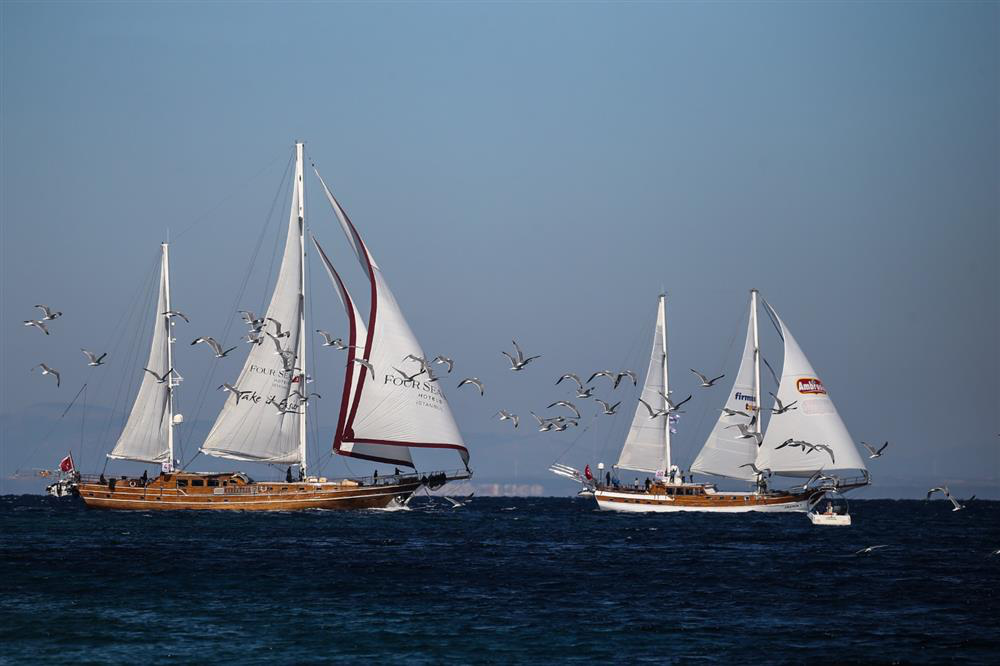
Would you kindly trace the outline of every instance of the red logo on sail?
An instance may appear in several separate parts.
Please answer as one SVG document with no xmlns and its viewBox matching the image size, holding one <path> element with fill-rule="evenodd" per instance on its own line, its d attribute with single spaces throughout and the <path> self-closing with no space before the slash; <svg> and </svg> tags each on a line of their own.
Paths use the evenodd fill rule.
<svg viewBox="0 0 1000 666">
<path fill-rule="evenodd" d="M 821 381 L 817 378 L 804 377 L 797 380 L 797 389 L 800 394 L 805 394 L 826 395 L 827 392 Z"/>
</svg>

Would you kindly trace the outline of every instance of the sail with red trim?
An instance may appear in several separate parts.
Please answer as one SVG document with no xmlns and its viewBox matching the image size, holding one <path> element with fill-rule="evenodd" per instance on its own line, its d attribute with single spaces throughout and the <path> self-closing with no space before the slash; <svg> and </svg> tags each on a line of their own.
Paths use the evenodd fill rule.
<svg viewBox="0 0 1000 666">
<path fill-rule="evenodd" d="M 351 395 L 345 420 L 334 439 L 339 453 L 349 455 L 360 450 L 368 454 L 379 451 L 388 452 L 401 447 L 455 449 L 468 466 L 469 455 L 440 382 L 421 369 L 421 363 L 412 359 L 427 359 L 425 352 L 410 328 L 380 269 L 352 223 L 317 171 L 323 190 L 356 255 L 369 278 L 371 299 L 367 330 L 357 340 L 357 357 L 365 360 L 373 367 L 373 371 L 360 364 L 355 383 L 350 386 Z"/>
</svg>

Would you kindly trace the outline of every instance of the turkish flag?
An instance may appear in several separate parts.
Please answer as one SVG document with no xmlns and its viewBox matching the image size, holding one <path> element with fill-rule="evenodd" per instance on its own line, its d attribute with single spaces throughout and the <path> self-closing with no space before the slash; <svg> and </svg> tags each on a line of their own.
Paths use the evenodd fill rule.
<svg viewBox="0 0 1000 666">
<path fill-rule="evenodd" d="M 587 464 L 585 468 L 584 473 L 586 479 L 589 480 L 593 479 L 593 476 L 590 469 L 589 464 Z"/>
<path fill-rule="evenodd" d="M 75 467 L 71 453 L 69 455 L 61 460 L 59 467 L 61 471 L 66 472 L 74 471 Z"/>
</svg>

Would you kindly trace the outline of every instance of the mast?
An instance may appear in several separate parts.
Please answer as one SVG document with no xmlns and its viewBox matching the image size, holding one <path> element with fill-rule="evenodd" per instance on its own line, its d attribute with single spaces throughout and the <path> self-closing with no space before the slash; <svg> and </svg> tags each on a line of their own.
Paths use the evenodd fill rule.
<svg viewBox="0 0 1000 666">
<path fill-rule="evenodd" d="M 304 229 L 304 194 L 303 161 L 304 143 L 299 141 L 295 143 L 296 149 L 295 183 L 298 206 L 299 243 L 300 247 L 300 281 L 299 288 L 300 300 L 299 307 L 300 321 L 297 360 L 301 368 L 299 391 L 304 395 L 308 395 L 306 387 L 307 380 L 305 320 L 305 252 Z M 302 415 L 299 421 L 299 439 L 300 473 L 304 478 L 307 472 L 306 463 L 307 446 L 306 448 L 307 430 L 306 421 L 307 401 L 302 401 Z"/>
<path fill-rule="evenodd" d="M 758 291 L 755 289 L 751 289 L 751 317 L 753 334 L 754 366 L 754 388 L 753 392 L 754 398 L 754 433 L 761 433 L 760 397 L 761 393 L 760 370 L 760 357 L 757 314 L 757 303 Z"/>
<path fill-rule="evenodd" d="M 663 395 L 669 397 L 670 393 L 669 386 L 668 361 L 667 332 L 665 318 L 665 294 L 661 294 L 659 298 L 660 301 L 658 311 L 659 324 L 661 328 L 662 334 L 663 355 L 662 362 L 664 391 L 663 389 Z M 671 437 L 670 416 L 668 413 L 664 418 L 664 422 L 665 464 L 664 473 L 668 475 L 671 465 Z M 669 407 L 664 399 L 664 408 Z"/>
<path fill-rule="evenodd" d="M 167 342 L 166 347 L 168 380 L 167 413 L 168 424 L 167 431 L 168 459 L 168 470 L 173 471 L 175 457 L 174 452 L 174 415 L 173 390 L 180 382 L 175 379 L 173 371 L 172 346 L 174 339 L 171 334 L 172 321 L 170 315 L 162 314 L 167 320 Z M 165 287 L 165 312 L 171 311 L 169 271 L 169 243 L 161 243 L 163 262 L 163 271 Z"/>
</svg>

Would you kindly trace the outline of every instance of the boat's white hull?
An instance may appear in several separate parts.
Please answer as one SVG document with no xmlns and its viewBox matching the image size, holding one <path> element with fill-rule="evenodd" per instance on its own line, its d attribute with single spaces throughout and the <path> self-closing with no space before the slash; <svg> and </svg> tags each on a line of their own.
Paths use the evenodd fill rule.
<svg viewBox="0 0 1000 666">
<path fill-rule="evenodd" d="M 783 498 L 768 498 L 764 496 L 748 495 L 736 497 L 726 497 L 714 505 L 703 502 L 689 502 L 686 497 L 677 498 L 666 495 L 623 493 L 608 491 L 596 491 L 595 496 L 598 507 L 603 510 L 640 513 L 657 512 L 690 512 L 735 513 L 760 512 L 775 513 L 804 513 L 810 510 L 810 500 L 800 495 Z"/>
<path fill-rule="evenodd" d="M 850 526 L 852 523 L 850 514 L 819 514 L 810 512 L 808 516 L 813 525 L 828 526 Z"/>
</svg>

